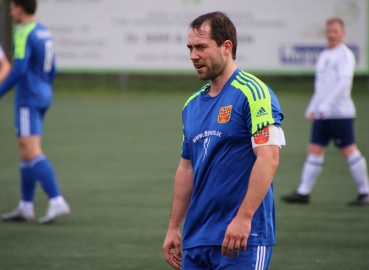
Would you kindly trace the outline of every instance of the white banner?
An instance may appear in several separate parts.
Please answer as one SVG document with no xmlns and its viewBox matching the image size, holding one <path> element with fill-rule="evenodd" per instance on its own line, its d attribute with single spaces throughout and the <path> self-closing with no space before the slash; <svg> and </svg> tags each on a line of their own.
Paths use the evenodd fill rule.
<svg viewBox="0 0 369 270">
<path fill-rule="evenodd" d="M 58 69 L 66 71 L 95 71 L 138 72 L 186 72 L 193 71 L 187 47 L 188 24 L 200 14 L 218 10 L 226 12 L 236 26 L 238 35 L 237 65 L 244 70 L 278 74 L 283 73 L 312 73 L 316 56 L 326 45 L 324 30 L 326 19 L 333 16 L 340 16 L 346 24 L 346 37 L 345 42 L 353 51 L 357 60 L 357 71 L 363 73 L 368 72 L 368 41 L 367 0 L 206 0 L 39 0 L 37 18 L 52 30 L 55 41 Z"/>
</svg>

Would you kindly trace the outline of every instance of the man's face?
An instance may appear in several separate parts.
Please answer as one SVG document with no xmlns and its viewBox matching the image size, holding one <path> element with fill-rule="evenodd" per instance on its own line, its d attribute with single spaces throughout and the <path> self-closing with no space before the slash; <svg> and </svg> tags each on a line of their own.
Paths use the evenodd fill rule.
<svg viewBox="0 0 369 270">
<path fill-rule="evenodd" d="M 11 1 L 10 6 L 10 15 L 15 23 L 20 23 L 20 16 L 21 8 L 20 6 L 16 6 L 13 1 L 12 3 Z"/>
<path fill-rule="evenodd" d="M 326 26 L 326 36 L 328 43 L 328 47 L 330 47 L 331 48 L 336 46 L 343 42 L 344 36 L 345 35 L 344 30 L 340 23 L 338 22 L 333 22 Z"/>
<path fill-rule="evenodd" d="M 190 52 L 190 58 L 201 80 L 210 80 L 214 79 L 220 75 L 223 71 L 225 67 L 225 58 L 223 57 L 222 50 L 223 45 L 219 47 L 214 40 L 210 38 L 210 28 L 209 24 L 203 24 L 199 31 L 191 28 L 189 31 L 187 47 L 189 48 Z"/>
</svg>

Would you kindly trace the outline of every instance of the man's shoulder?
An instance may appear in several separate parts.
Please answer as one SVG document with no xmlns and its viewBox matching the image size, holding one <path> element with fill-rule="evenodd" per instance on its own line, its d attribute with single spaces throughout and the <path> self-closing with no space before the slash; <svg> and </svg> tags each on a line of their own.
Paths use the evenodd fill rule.
<svg viewBox="0 0 369 270">
<path fill-rule="evenodd" d="M 52 34 L 50 30 L 40 22 L 34 22 L 34 23 L 27 32 L 28 36 L 28 38 L 37 40 L 44 39 L 48 39 L 52 38 Z"/>
<path fill-rule="evenodd" d="M 346 45 L 342 43 L 333 48 L 325 48 L 319 55 L 318 60 L 322 61 L 326 61 L 326 59 L 330 59 L 332 61 L 343 61 L 347 62 L 347 61 L 351 62 L 355 62 L 355 57 L 351 49 Z"/>
<path fill-rule="evenodd" d="M 332 48 L 326 48 L 320 53 L 322 54 L 329 53 L 329 52 L 333 54 L 334 55 L 352 55 L 353 57 L 353 53 L 352 51 L 346 44 L 342 43 Z"/>
<path fill-rule="evenodd" d="M 333 54 L 337 62 L 340 63 L 350 64 L 354 65 L 355 61 L 355 57 L 351 49 L 346 45 L 342 43 L 341 45 L 336 46 L 333 52 Z"/>
<path fill-rule="evenodd" d="M 350 55 L 350 57 L 354 57 L 354 53 L 353 52 L 347 45 L 343 44 L 342 43 L 343 47 L 342 45 L 342 51 L 346 53 L 344 54 Z"/>
<path fill-rule="evenodd" d="M 51 38 L 52 36 L 51 31 L 39 22 L 32 22 L 22 27 L 20 27 L 16 30 L 15 37 L 14 41 L 16 42 L 21 41 L 19 42 L 24 43 L 24 40 L 35 39 L 40 39 Z"/>
<path fill-rule="evenodd" d="M 241 91 L 244 95 L 248 97 L 252 95 L 254 101 L 263 97 L 265 97 L 265 92 L 269 92 L 270 89 L 269 86 L 256 76 L 250 73 L 240 70 L 231 83 L 231 86 L 236 89 Z"/>
<path fill-rule="evenodd" d="M 250 84 L 266 86 L 266 84 L 260 79 L 256 76 L 252 74 L 242 70 L 239 70 L 235 77 L 234 77 L 233 81 L 237 81 L 238 82 L 242 85 L 248 85 Z"/>
<path fill-rule="evenodd" d="M 36 22 L 32 22 L 23 26 L 19 26 L 16 28 L 15 35 L 15 41 L 19 40 L 20 39 L 25 39 L 32 33 L 35 28 L 37 24 Z"/>
<path fill-rule="evenodd" d="M 23 26 L 18 27 L 15 33 L 14 38 L 14 59 L 24 59 L 24 58 L 26 54 L 26 48 L 30 46 L 33 42 L 33 32 L 37 25 L 37 22 L 30 22 Z"/>
<path fill-rule="evenodd" d="M 36 28 L 35 28 L 33 32 L 35 37 L 38 39 L 48 39 L 52 38 L 52 34 L 50 30 L 46 27 L 41 24 L 38 24 Z"/>
<path fill-rule="evenodd" d="M 206 92 L 207 90 L 210 86 L 210 84 L 208 83 L 202 87 L 194 92 L 195 93 L 192 93 L 188 99 L 187 99 L 185 103 L 184 108 L 193 100 L 199 96 L 202 92 Z"/>
</svg>

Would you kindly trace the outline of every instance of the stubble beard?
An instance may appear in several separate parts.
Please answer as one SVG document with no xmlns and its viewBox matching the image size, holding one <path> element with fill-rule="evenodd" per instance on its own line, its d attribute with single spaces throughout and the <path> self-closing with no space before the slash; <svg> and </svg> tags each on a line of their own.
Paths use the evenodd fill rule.
<svg viewBox="0 0 369 270">
<path fill-rule="evenodd" d="M 198 74 L 198 75 L 201 80 L 213 80 L 223 73 L 223 72 L 225 68 L 225 62 L 219 54 L 218 57 L 218 58 L 214 60 L 210 63 L 210 68 L 206 65 L 207 69 L 208 67 L 208 72 L 203 74 Z"/>
</svg>

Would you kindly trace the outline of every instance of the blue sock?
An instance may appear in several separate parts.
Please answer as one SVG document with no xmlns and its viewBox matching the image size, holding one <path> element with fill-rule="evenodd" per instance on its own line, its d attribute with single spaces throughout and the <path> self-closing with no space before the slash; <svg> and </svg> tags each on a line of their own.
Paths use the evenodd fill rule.
<svg viewBox="0 0 369 270">
<path fill-rule="evenodd" d="M 30 162 L 30 166 L 32 169 L 32 171 L 35 176 L 35 178 L 39 180 L 41 185 L 43 189 L 50 199 L 60 195 L 60 193 L 55 175 L 53 168 L 51 164 L 48 160 L 45 155 L 40 155 L 33 158 Z"/>
<path fill-rule="evenodd" d="M 21 188 L 22 200 L 25 201 L 29 202 L 33 202 L 35 192 L 36 182 L 36 178 L 35 178 L 31 168 L 29 162 L 25 161 L 22 161 L 20 165 Z"/>
</svg>

